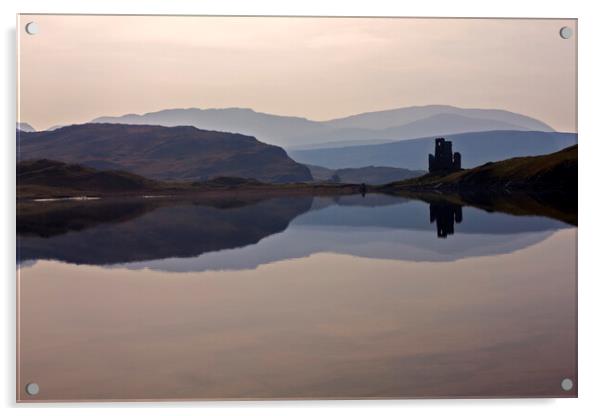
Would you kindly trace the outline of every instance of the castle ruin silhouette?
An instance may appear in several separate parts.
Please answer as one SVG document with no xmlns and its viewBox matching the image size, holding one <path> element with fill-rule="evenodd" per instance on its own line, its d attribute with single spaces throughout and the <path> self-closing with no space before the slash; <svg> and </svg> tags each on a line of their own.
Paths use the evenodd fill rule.
<svg viewBox="0 0 602 416">
<path fill-rule="evenodd" d="M 429 154 L 429 172 L 452 171 L 461 170 L 461 154 L 458 152 L 452 153 L 452 141 L 447 141 L 443 138 L 437 138 L 435 141 L 435 155 Z"/>
</svg>

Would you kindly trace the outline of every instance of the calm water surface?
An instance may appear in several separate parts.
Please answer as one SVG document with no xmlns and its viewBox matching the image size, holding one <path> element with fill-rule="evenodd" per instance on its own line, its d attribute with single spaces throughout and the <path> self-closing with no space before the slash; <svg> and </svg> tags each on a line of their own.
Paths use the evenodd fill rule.
<svg viewBox="0 0 602 416">
<path fill-rule="evenodd" d="M 59 201 L 31 203 L 19 209 L 18 238 L 20 343 L 18 369 L 21 400 L 184 399 L 223 398 L 348 398 L 503 396 L 575 396 L 559 389 L 562 378 L 576 379 L 576 227 L 551 218 L 490 213 L 466 206 L 427 203 L 387 195 L 179 201 L 134 199 L 125 201 Z M 40 385 L 39 396 L 28 397 L 22 386 L 32 381 Z"/>
</svg>

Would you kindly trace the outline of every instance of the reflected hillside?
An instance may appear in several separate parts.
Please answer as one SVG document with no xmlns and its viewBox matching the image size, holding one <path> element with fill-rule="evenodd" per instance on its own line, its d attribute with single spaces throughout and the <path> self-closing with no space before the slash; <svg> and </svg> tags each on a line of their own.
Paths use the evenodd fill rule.
<svg viewBox="0 0 602 416">
<path fill-rule="evenodd" d="M 353 229 L 374 228 L 418 230 L 432 230 L 433 236 L 437 235 L 436 220 L 431 225 L 431 218 L 436 219 L 431 210 L 438 210 L 442 216 L 445 208 L 462 207 L 461 217 L 456 221 L 456 233 L 469 234 L 512 234 L 543 231 L 569 227 L 561 221 L 530 211 L 528 206 L 516 215 L 505 211 L 493 209 L 490 205 L 485 209 L 467 204 L 458 199 L 447 199 L 438 196 L 432 199 L 420 198 L 412 193 L 403 196 L 380 194 L 368 194 L 364 197 L 357 195 L 332 197 L 314 197 L 313 210 L 293 221 L 298 225 L 320 227 L 336 227 Z M 501 208 L 513 203 L 508 199 Z"/>
<path fill-rule="evenodd" d="M 35 202 L 19 203 L 17 207 L 17 234 L 21 237 L 29 236 L 52 237 L 74 231 L 81 231 L 102 224 L 116 224 L 137 218 L 157 208 L 158 204 L 139 198 L 116 201 L 57 201 L 45 203 Z"/>
<path fill-rule="evenodd" d="M 555 232 L 570 225 L 547 217 L 494 213 L 440 199 L 428 202 L 382 194 L 326 197 L 297 196 L 274 198 L 244 198 L 240 197 L 182 200 L 167 198 L 34 203 L 20 204 L 18 208 L 18 254 L 20 264 L 41 258 L 79 264 L 104 265 L 128 264 L 132 268 L 145 267 L 175 271 L 197 271 L 211 269 L 243 269 L 285 259 L 305 257 L 319 252 L 332 252 L 362 257 L 420 261 L 445 261 L 468 257 L 505 253 L 537 243 Z"/>
<path fill-rule="evenodd" d="M 281 232 L 286 229 L 292 219 L 310 209 L 312 200 L 310 196 L 296 198 L 246 199 L 231 198 L 185 201 L 136 199 L 136 202 L 126 201 L 72 203 L 54 202 L 43 205 L 43 209 L 35 209 L 30 206 L 19 210 L 18 221 L 18 238 L 19 260 L 51 259 L 80 264 L 110 264 L 173 257 L 185 257 L 196 256 L 204 253 L 254 244 L 269 235 Z"/>
</svg>

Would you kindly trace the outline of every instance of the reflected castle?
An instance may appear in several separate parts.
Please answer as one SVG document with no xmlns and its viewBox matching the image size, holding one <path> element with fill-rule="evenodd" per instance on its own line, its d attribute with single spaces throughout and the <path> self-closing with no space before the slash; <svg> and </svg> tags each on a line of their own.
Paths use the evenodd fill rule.
<svg viewBox="0 0 602 416">
<path fill-rule="evenodd" d="M 449 235 L 454 235 L 454 223 L 462 223 L 462 206 L 448 203 L 430 203 L 430 223 L 436 222 L 437 234 L 437 238 L 445 238 Z"/>
</svg>

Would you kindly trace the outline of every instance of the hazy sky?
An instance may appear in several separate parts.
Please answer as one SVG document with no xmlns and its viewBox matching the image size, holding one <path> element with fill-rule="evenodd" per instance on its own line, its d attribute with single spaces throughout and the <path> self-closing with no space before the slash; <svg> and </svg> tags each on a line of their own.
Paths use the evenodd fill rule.
<svg viewBox="0 0 602 416">
<path fill-rule="evenodd" d="M 563 41 L 558 30 L 565 25 L 576 29 L 576 22 L 569 20 L 411 19 L 174 17 L 94 16 L 21 16 L 19 25 L 20 87 L 20 119 L 41 130 L 56 124 L 85 122 L 99 116 L 149 112 L 167 108 L 202 108 L 247 107 L 257 111 L 322 120 L 364 112 L 414 105 L 447 104 L 463 107 L 498 108 L 522 113 L 539 119 L 562 131 L 576 131 L 576 37 Z M 38 23 L 39 33 L 33 37 L 24 33 L 25 24 L 31 21 Z"/>
</svg>

